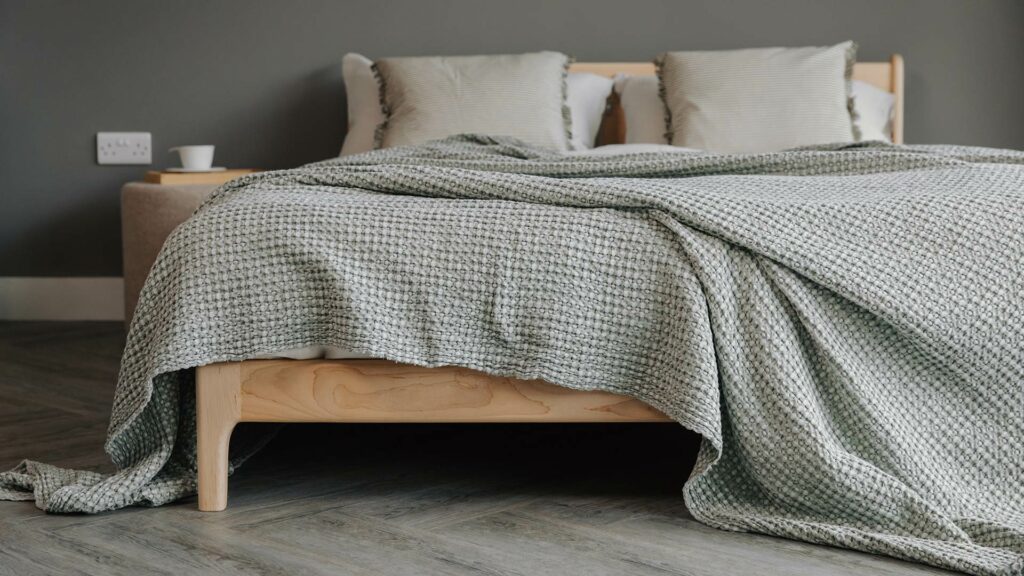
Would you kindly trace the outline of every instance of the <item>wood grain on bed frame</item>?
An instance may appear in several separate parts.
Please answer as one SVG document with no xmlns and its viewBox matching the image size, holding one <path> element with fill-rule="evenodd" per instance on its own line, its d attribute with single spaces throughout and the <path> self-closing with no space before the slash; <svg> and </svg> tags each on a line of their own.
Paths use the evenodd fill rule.
<svg viewBox="0 0 1024 576">
<path fill-rule="evenodd" d="M 227 503 L 228 448 L 232 430 L 238 422 L 365 422 L 370 423 L 491 422 L 671 422 L 667 416 L 637 400 L 607 392 L 570 390 L 539 380 L 521 380 L 453 366 L 427 368 L 380 360 L 294 360 L 282 359 L 216 363 L 196 368 L 197 453 L 199 510 L 222 511 Z M 903 93 L 903 59 L 897 55 L 888 63 L 857 63 L 853 76 L 896 94 L 893 141 L 902 143 Z M 620 73 L 643 75 L 655 73 L 652 63 L 576 63 L 571 69 L 611 76 Z M 625 133 L 624 115 L 613 99 L 601 130 L 604 143 L 623 142 Z"/>
<path fill-rule="evenodd" d="M 853 78 L 868 83 L 893 94 L 895 98 L 894 114 L 892 124 L 892 142 L 899 144 L 903 143 L 904 74 L 903 57 L 895 53 L 888 62 L 870 62 L 856 63 L 854 67 Z M 588 72 L 609 77 L 621 74 L 640 76 L 656 74 L 653 63 L 623 63 L 574 63 L 569 69 L 574 72 Z M 626 127 L 624 115 L 618 100 L 613 93 L 597 139 L 597 145 L 624 143 Z"/>
<path fill-rule="evenodd" d="M 428 368 L 374 359 L 332 360 L 297 360 L 281 359 L 218 363 L 197 368 L 197 408 L 199 509 L 212 512 L 226 508 L 228 448 L 231 432 L 238 422 L 459 423 L 482 422 L 526 423 L 533 422 L 585 423 L 590 422 L 671 422 L 666 415 L 635 399 L 606 392 L 571 390 L 539 380 L 524 380 L 487 374 L 476 370 L 451 366 Z"/>
</svg>

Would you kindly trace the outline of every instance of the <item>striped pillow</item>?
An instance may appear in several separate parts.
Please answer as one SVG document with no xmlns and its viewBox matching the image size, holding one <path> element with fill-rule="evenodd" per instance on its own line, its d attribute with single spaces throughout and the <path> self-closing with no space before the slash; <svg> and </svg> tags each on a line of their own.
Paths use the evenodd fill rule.
<svg viewBox="0 0 1024 576">
<path fill-rule="evenodd" d="M 516 55 L 386 58 L 375 62 L 374 67 L 381 83 L 382 106 L 386 119 L 378 128 L 375 142 L 377 148 L 416 144 L 460 133 L 513 136 L 532 144 L 560 150 L 569 150 L 571 138 L 571 116 L 566 101 L 566 77 L 569 61 L 566 55 L 553 51 Z"/>
<path fill-rule="evenodd" d="M 662 94 L 667 110 L 667 139 L 674 145 L 725 153 L 753 153 L 774 151 L 814 144 L 856 141 L 849 109 L 849 87 L 856 47 L 852 41 L 829 47 L 776 48 L 718 51 L 670 52 L 662 55 L 657 59 Z"/>
</svg>

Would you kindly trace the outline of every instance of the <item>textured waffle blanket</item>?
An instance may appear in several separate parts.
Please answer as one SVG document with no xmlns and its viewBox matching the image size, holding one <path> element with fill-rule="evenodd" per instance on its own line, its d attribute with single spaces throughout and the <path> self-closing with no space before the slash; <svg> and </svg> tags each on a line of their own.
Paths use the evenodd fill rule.
<svg viewBox="0 0 1024 576">
<path fill-rule="evenodd" d="M 870 146 L 822 148 L 743 156 L 661 153 L 600 157 L 558 156 L 508 140 L 465 136 L 416 147 L 394 149 L 246 177 L 224 186 L 169 238 L 146 284 L 123 358 L 106 448 L 120 471 L 112 475 L 68 471 L 29 461 L 0 477 L 0 497 L 29 500 L 52 512 L 97 512 L 135 504 L 160 505 L 195 490 L 193 366 L 324 344 L 422 366 L 452 364 L 583 389 L 605 389 L 647 401 L 703 436 L 701 452 L 683 493 L 694 517 L 717 528 L 757 532 L 885 554 L 979 574 L 1020 574 L 1024 561 L 1024 154 L 979 148 Z"/>
</svg>

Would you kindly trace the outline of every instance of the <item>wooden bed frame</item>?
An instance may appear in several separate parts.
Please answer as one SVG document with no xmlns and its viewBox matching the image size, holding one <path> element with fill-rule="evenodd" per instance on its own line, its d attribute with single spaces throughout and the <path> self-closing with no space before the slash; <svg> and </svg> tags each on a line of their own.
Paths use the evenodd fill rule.
<svg viewBox="0 0 1024 576">
<path fill-rule="evenodd" d="M 667 416 L 637 400 L 607 392 L 571 390 L 541 381 L 494 376 L 471 369 L 448 366 L 427 368 L 374 359 L 332 360 L 300 360 L 278 359 L 219 363 L 198 367 L 196 381 L 198 473 L 198 504 L 201 511 L 219 511 L 227 508 L 228 448 L 232 431 L 238 422 L 356 422 L 367 423 L 546 422 L 671 422 Z M 903 60 L 895 54 L 888 63 L 856 63 L 853 77 L 893 93 L 896 100 L 892 136 L 895 143 L 903 143 Z M 571 70 L 611 76 L 617 74 L 654 75 L 654 65 L 647 63 L 576 63 Z M 613 96 L 601 128 L 598 143 L 622 143 L 625 137 L 624 115 Z"/>
</svg>

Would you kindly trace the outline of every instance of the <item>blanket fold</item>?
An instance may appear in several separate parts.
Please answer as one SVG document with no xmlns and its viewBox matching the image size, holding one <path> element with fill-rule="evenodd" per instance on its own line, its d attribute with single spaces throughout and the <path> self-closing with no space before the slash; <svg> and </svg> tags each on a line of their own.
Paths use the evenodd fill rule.
<svg viewBox="0 0 1024 576">
<path fill-rule="evenodd" d="M 977 574 L 1021 574 L 1024 564 L 1024 153 L 968 147 L 830 146 L 759 155 L 656 153 L 595 157 L 561 156 L 508 139 L 464 135 L 421 146 L 391 149 L 243 177 L 222 187 L 168 239 L 146 283 L 124 351 L 106 447 L 119 472 L 108 476 L 27 462 L 0 477 L 0 499 L 29 499 L 50 512 L 98 512 L 135 504 L 160 505 L 195 491 L 194 367 L 312 346 L 334 346 L 362 354 L 427 366 L 458 365 L 521 378 L 541 378 L 569 388 L 606 390 L 647 401 L 703 437 L 701 451 L 682 492 L 693 515 L 706 524 L 873 552 Z M 233 442 L 236 465 L 265 439 Z"/>
</svg>

